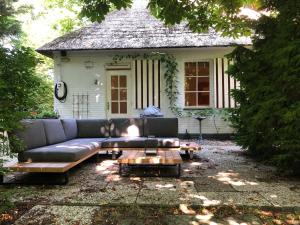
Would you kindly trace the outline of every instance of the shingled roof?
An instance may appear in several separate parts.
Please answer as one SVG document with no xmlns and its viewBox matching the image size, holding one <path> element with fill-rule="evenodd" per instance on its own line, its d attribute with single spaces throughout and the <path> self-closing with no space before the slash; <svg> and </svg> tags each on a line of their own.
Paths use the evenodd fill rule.
<svg viewBox="0 0 300 225">
<path fill-rule="evenodd" d="M 228 46 L 236 44 L 248 45 L 252 43 L 249 38 L 243 37 L 236 39 L 228 37 L 221 37 L 220 35 L 213 31 L 206 33 L 192 33 L 184 23 L 170 27 L 165 26 L 163 22 L 157 19 L 151 15 L 148 9 L 129 9 L 110 12 L 102 23 L 94 23 L 90 25 L 73 32 L 69 33 L 54 40 L 37 49 L 37 51 L 45 55 L 51 56 L 53 51 L 72 50 L 91 50 L 132 49 L 173 48 L 187 48 L 200 47 L 223 46 Z"/>
</svg>

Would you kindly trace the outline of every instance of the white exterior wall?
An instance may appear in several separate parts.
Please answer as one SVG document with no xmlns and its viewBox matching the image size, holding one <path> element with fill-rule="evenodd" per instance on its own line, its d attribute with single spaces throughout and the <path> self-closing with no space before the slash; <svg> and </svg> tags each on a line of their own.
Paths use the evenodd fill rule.
<svg viewBox="0 0 300 225">
<path fill-rule="evenodd" d="M 120 55 L 122 52 L 114 51 L 82 51 L 80 52 L 67 52 L 67 57 L 71 61 L 65 62 L 61 62 L 61 57 L 59 53 L 54 56 L 55 66 L 55 81 L 62 80 L 67 84 L 68 90 L 68 95 L 65 103 L 61 103 L 55 99 L 55 108 L 62 118 L 73 118 L 73 94 L 89 94 L 89 108 L 88 118 L 107 118 L 106 103 L 107 102 L 106 95 L 107 84 L 105 64 L 113 62 L 112 58 L 116 55 Z M 231 52 L 233 48 L 228 47 L 226 48 L 211 48 L 189 49 L 176 49 L 158 50 L 161 52 L 166 52 L 174 55 L 178 63 L 178 75 L 179 83 L 178 85 L 180 94 L 178 100 L 178 105 L 184 109 L 184 62 L 189 61 L 194 61 L 209 60 L 210 64 L 210 70 L 211 77 L 210 81 L 211 87 L 211 107 L 214 107 L 214 101 L 213 62 L 213 58 L 222 57 Z M 207 134 L 224 133 L 233 133 L 233 130 L 220 118 L 208 118 L 202 122 L 202 132 Z M 192 118 L 179 118 L 179 133 L 185 133 L 186 129 L 191 133 L 199 133 L 199 125 L 198 121 Z M 164 92 L 165 83 L 163 78 L 164 68 L 162 63 L 161 80 L 161 110 L 167 118 L 174 116 L 169 109 L 169 101 Z M 138 117 L 142 110 L 134 110 L 134 68 L 131 68 L 132 74 L 131 81 L 127 89 L 132 90 L 130 94 L 131 98 L 129 103 L 131 106 L 131 117 Z M 94 67 L 90 69 L 85 68 L 84 61 L 90 61 L 94 62 Z M 97 78 L 101 83 L 100 87 L 94 84 Z M 126 51 L 126 54 L 133 54 L 137 51 Z M 139 53 L 144 53 L 145 51 Z"/>
</svg>

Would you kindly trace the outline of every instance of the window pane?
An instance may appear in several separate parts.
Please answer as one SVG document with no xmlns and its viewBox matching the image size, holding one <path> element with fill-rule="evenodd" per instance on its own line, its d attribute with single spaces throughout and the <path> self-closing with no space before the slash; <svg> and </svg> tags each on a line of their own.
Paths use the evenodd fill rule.
<svg viewBox="0 0 300 225">
<path fill-rule="evenodd" d="M 209 92 L 201 92 L 199 93 L 198 94 L 198 105 L 201 106 L 208 106 L 209 104 Z"/>
<path fill-rule="evenodd" d="M 196 98 L 197 93 L 185 93 L 185 106 L 195 106 L 197 105 Z"/>
<path fill-rule="evenodd" d="M 120 87 L 127 87 L 127 83 L 126 76 L 120 76 Z"/>
<path fill-rule="evenodd" d="M 118 114 L 119 112 L 118 102 L 112 102 L 111 105 L 111 110 L 112 114 Z"/>
<path fill-rule="evenodd" d="M 185 63 L 185 76 L 196 76 L 196 62 L 192 63 L 187 63 L 189 62 Z"/>
<path fill-rule="evenodd" d="M 198 77 L 198 91 L 209 91 L 209 77 Z"/>
<path fill-rule="evenodd" d="M 118 89 L 111 89 L 111 100 L 118 100 Z"/>
<path fill-rule="evenodd" d="M 127 102 L 120 102 L 120 113 L 123 114 L 127 114 Z"/>
<path fill-rule="evenodd" d="M 120 92 L 120 100 L 124 100 L 122 101 L 127 100 L 127 89 L 121 89 Z"/>
<path fill-rule="evenodd" d="M 209 63 L 207 62 L 198 62 L 198 76 L 208 76 L 209 74 Z"/>
<path fill-rule="evenodd" d="M 196 77 L 186 77 L 185 80 L 185 91 L 196 91 Z"/>
<path fill-rule="evenodd" d="M 111 87 L 114 88 L 118 88 L 118 76 L 114 76 L 116 75 L 112 76 L 111 77 Z"/>
</svg>

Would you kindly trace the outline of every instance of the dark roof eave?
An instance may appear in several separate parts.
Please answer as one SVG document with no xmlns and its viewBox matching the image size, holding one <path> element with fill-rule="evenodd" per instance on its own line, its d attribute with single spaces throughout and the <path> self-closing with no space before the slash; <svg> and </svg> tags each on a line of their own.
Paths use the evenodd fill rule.
<svg viewBox="0 0 300 225">
<path fill-rule="evenodd" d="M 88 49 L 84 48 L 72 49 L 66 49 L 62 48 L 52 49 L 40 49 L 42 48 L 36 49 L 37 52 L 50 58 L 53 58 L 53 52 L 58 51 L 98 51 L 117 50 L 139 50 L 146 49 L 144 50 L 153 49 L 173 49 L 192 48 L 199 48 L 218 47 L 225 47 L 244 46 L 253 46 L 250 44 L 239 44 L 233 43 L 235 44 L 221 45 L 214 45 L 192 46 L 169 46 L 153 47 L 133 48 L 100 48 Z"/>
</svg>

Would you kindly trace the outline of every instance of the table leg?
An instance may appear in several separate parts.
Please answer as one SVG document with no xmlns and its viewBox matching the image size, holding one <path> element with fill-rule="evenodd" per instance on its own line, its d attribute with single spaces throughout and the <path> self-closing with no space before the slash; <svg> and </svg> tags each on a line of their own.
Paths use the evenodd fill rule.
<svg viewBox="0 0 300 225">
<path fill-rule="evenodd" d="M 180 177 L 181 173 L 181 164 L 178 164 L 177 166 L 178 172 L 177 170 L 178 174 L 177 172 L 177 177 Z"/>
<path fill-rule="evenodd" d="M 119 175 L 123 176 L 122 175 L 122 165 L 123 164 L 119 163 Z"/>
<path fill-rule="evenodd" d="M 68 171 L 62 174 L 62 184 L 66 185 L 69 181 L 69 172 Z"/>
<path fill-rule="evenodd" d="M 4 182 L 4 174 L 1 173 L 0 176 L 0 184 L 3 184 Z"/>
<path fill-rule="evenodd" d="M 193 159 L 193 151 L 192 149 L 189 153 L 190 160 L 191 159 Z"/>
<path fill-rule="evenodd" d="M 96 164 L 100 162 L 100 160 L 99 153 L 97 153 L 94 157 L 94 161 Z"/>
<path fill-rule="evenodd" d="M 116 158 L 116 153 L 113 149 L 112 154 L 112 159 L 115 160 Z"/>
</svg>

